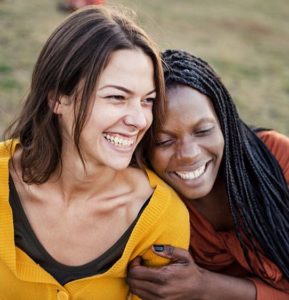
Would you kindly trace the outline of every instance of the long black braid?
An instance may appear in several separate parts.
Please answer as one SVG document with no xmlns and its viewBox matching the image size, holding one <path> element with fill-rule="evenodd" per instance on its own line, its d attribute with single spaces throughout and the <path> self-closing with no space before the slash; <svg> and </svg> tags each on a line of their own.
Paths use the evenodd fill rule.
<svg viewBox="0 0 289 300">
<path fill-rule="evenodd" d="M 176 50 L 168 50 L 163 53 L 166 86 L 181 84 L 191 87 L 208 96 L 212 101 L 221 126 L 225 142 L 223 164 L 228 196 L 235 227 L 236 233 L 251 271 L 256 273 L 248 255 L 248 250 L 253 251 L 260 263 L 260 253 L 264 254 L 281 269 L 285 276 L 289 281 L 289 190 L 280 166 L 274 157 L 252 129 L 247 126 L 240 118 L 229 93 L 214 70 L 204 61 L 184 51 Z M 261 262 L 262 271 L 267 274 Z"/>
</svg>

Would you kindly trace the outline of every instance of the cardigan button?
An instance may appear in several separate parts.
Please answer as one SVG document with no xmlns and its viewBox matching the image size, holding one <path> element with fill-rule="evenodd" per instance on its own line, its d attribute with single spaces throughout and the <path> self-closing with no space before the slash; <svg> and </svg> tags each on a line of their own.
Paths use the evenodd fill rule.
<svg viewBox="0 0 289 300">
<path fill-rule="evenodd" d="M 57 300 L 69 300 L 69 296 L 66 292 L 62 291 L 58 291 L 57 294 Z"/>
</svg>

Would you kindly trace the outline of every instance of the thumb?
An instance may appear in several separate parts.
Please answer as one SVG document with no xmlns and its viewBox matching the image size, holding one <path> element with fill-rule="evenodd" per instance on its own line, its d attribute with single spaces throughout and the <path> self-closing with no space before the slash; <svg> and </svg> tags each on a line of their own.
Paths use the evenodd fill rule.
<svg viewBox="0 0 289 300">
<path fill-rule="evenodd" d="M 168 245 L 153 245 L 152 248 L 154 253 L 160 256 L 171 260 L 172 262 L 182 264 L 187 264 L 193 262 L 193 260 L 190 254 L 187 250 Z"/>
</svg>

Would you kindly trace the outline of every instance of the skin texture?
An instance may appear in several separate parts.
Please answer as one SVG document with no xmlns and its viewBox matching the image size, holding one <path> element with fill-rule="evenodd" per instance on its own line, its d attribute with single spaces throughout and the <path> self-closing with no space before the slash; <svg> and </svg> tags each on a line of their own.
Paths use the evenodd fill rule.
<svg viewBox="0 0 289 300">
<path fill-rule="evenodd" d="M 212 103 L 208 97 L 189 87 L 177 85 L 169 88 L 167 95 L 167 104 L 166 119 L 163 126 L 157 134 L 156 144 L 152 150 L 151 162 L 157 174 L 176 190 L 181 198 L 186 200 L 206 218 L 216 230 L 228 230 L 232 229 L 233 224 L 225 188 L 220 168 L 223 156 L 224 140 Z M 254 284 L 248 280 L 211 272 L 201 268 L 196 264 L 188 251 L 165 245 L 163 251 L 155 253 L 171 259 L 171 265 L 159 268 L 149 268 L 142 266 L 141 258 L 137 258 L 131 263 L 128 273 L 128 283 L 133 293 L 145 300 L 165 299 L 172 300 L 180 299 L 217 300 L 252 300 L 256 298 L 256 290 Z"/>
</svg>

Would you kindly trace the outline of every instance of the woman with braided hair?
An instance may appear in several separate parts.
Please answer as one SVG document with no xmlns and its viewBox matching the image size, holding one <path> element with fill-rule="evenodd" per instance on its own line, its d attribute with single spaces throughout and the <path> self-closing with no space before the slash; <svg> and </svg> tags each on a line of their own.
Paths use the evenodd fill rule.
<svg viewBox="0 0 289 300">
<path fill-rule="evenodd" d="M 176 190 L 190 212 L 191 233 L 190 252 L 167 245 L 154 245 L 154 251 L 163 257 L 170 258 L 173 262 L 168 266 L 157 268 L 144 267 L 139 257 L 131 263 L 128 277 L 128 282 L 132 291 L 143 299 L 230 299 L 289 300 L 289 139 L 277 132 L 268 130 L 259 131 L 250 129 L 239 117 L 230 95 L 218 76 L 210 66 L 203 60 L 183 51 L 175 50 L 168 50 L 163 53 L 167 94 L 166 113 L 165 122 L 147 137 L 142 147 L 144 160 L 159 176 Z"/>
</svg>

